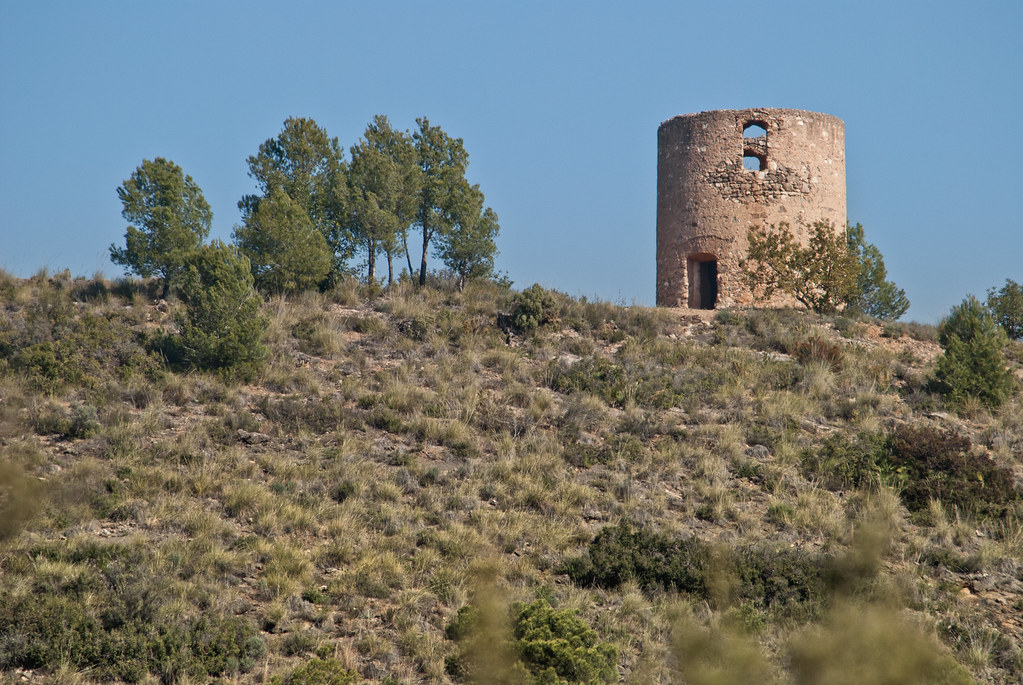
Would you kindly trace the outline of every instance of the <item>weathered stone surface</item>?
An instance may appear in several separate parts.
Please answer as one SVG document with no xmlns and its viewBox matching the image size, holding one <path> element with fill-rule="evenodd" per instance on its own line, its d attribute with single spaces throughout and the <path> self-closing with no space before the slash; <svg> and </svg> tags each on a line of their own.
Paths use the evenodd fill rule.
<svg viewBox="0 0 1023 685">
<path fill-rule="evenodd" d="M 700 308 L 708 303 L 703 281 L 716 277 L 714 306 L 744 306 L 752 304 L 781 304 L 783 299 L 757 303 L 742 282 L 739 265 L 747 250 L 747 232 L 750 226 L 788 223 L 800 240 L 807 240 L 806 226 L 823 218 L 844 231 L 846 214 L 844 123 L 834 116 L 801 110 L 771 109 L 720 110 L 679 116 L 662 123 L 658 131 L 657 305 Z M 743 138 L 743 131 L 753 124 L 767 132 L 759 137 Z M 743 156 L 759 159 L 760 171 L 744 169 Z M 701 270 L 700 262 L 715 262 L 714 268 Z"/>
</svg>

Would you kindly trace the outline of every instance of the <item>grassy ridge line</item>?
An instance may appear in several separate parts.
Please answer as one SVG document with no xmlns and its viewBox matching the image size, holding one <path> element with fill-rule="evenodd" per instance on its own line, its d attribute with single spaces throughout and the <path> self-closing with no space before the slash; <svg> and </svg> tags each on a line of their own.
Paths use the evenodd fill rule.
<svg viewBox="0 0 1023 685">
<path fill-rule="evenodd" d="M 898 425 L 953 427 L 971 440 L 970 454 L 1018 469 L 1020 410 L 1015 399 L 994 414 L 975 406 L 953 416 L 924 386 L 937 351 L 931 330 L 785 312 L 724 312 L 704 325 L 671 311 L 619 307 L 546 293 L 548 310 L 528 332 L 508 332 L 497 324 L 514 309 L 515 293 L 490 285 L 401 287 L 377 294 L 347 283 L 331 293 L 270 300 L 269 361 L 252 383 L 239 385 L 216 375 L 174 373 L 146 351 L 146 335 L 171 324 L 176 303 L 158 303 L 143 285 L 57 277 L 2 281 L 0 427 L 9 493 L 37 484 L 41 497 L 3 500 L 14 512 L 0 549 L 4 668 L 73 681 L 234 678 L 247 683 L 284 678 L 317 655 L 327 671 L 396 682 L 449 682 L 460 647 L 444 630 L 477 595 L 475 577 L 496 564 L 499 605 L 542 598 L 577 615 L 616 650 L 618 674 L 642 682 L 699 676 L 702 661 L 685 645 L 715 634 L 774 679 L 797 679 L 833 667 L 825 645 L 858 640 L 868 650 L 890 610 L 921 634 L 941 637 L 956 660 L 983 682 L 1014 682 L 1021 672 L 1012 608 L 1017 601 L 1023 536 L 1014 504 L 996 518 L 936 502 L 909 510 L 861 436 L 891 434 Z M 631 577 L 615 588 L 590 587 L 562 573 L 565 562 L 585 554 L 598 531 L 626 520 L 667 539 L 697 538 L 730 551 L 766 545 L 845 559 L 868 515 L 890 533 L 878 569 L 846 600 L 791 611 L 714 588 L 709 601 Z M 30 614 L 85 635 L 42 634 Z M 861 464 L 855 479 L 834 478 L 834 465 Z M 798 651 L 806 630 L 820 636 L 818 652 Z M 715 568 L 710 584 L 727 586 L 733 570 Z M 863 617 L 861 631 L 843 639 L 850 614 Z M 119 653 L 119 672 L 103 654 Z"/>
</svg>

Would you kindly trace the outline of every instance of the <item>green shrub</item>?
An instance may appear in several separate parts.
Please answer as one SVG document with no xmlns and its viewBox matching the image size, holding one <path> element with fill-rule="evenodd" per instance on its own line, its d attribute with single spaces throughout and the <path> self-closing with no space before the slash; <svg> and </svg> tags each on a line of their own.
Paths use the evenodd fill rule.
<svg viewBox="0 0 1023 685">
<path fill-rule="evenodd" d="M 612 644 L 599 641 L 596 632 L 572 610 L 553 608 L 544 597 L 527 604 L 518 603 L 511 607 L 512 636 L 510 641 L 497 634 L 485 635 L 487 625 L 480 610 L 473 605 L 464 606 L 445 630 L 447 637 L 460 643 L 462 648 L 459 653 L 446 659 L 446 669 L 449 674 L 475 682 L 470 652 L 474 646 L 477 658 L 504 652 L 509 645 L 513 655 L 508 670 L 514 674 L 509 682 L 526 682 L 536 685 L 597 685 L 617 680 L 617 650 Z M 494 644 L 495 639 L 503 644 Z"/>
<path fill-rule="evenodd" d="M 460 641 L 470 636 L 480 620 L 480 614 L 479 610 L 475 605 L 467 604 L 459 609 L 455 617 L 445 628 L 445 634 L 448 639 L 455 641 Z"/>
<path fill-rule="evenodd" d="M 97 410 L 94 406 L 73 402 L 67 411 L 57 405 L 49 404 L 40 409 L 35 418 L 34 425 L 37 434 L 44 435 L 56 434 L 63 438 L 73 439 L 90 437 L 100 429 Z"/>
<path fill-rule="evenodd" d="M 1012 371 L 1007 368 L 1003 350 L 1007 340 L 1005 332 L 996 324 L 995 320 L 975 298 L 971 296 L 955 307 L 939 327 L 939 341 L 945 351 L 936 364 L 933 385 L 935 390 L 947 396 L 955 404 L 962 404 L 970 398 L 975 398 L 988 407 L 995 408 L 1002 404 L 1016 389 L 1016 382 Z"/>
<path fill-rule="evenodd" d="M 133 324 L 122 311 L 102 315 L 87 313 L 77 316 L 64 306 L 65 301 L 62 297 L 50 306 L 36 303 L 10 315 L 0 326 L 0 358 L 8 359 L 13 369 L 24 375 L 31 384 L 47 392 L 54 392 L 68 385 L 78 385 L 88 388 L 95 388 L 111 378 L 125 380 L 137 374 L 156 379 L 161 373 L 162 362 L 145 350 L 143 336 L 132 328 Z"/>
<path fill-rule="evenodd" d="M 330 498 L 339 503 L 343 502 L 357 494 L 358 488 L 356 484 L 350 480 L 343 480 L 331 486 L 330 491 Z"/>
<path fill-rule="evenodd" d="M 826 487 L 831 490 L 842 490 L 869 487 L 883 481 L 887 482 L 892 474 L 890 469 L 883 461 L 885 437 L 882 433 L 862 433 L 853 441 L 843 434 L 837 433 L 828 437 L 820 447 L 803 450 L 801 457 L 801 470 L 806 477 L 818 479 Z"/>
<path fill-rule="evenodd" d="M 296 669 L 283 680 L 277 677 L 271 679 L 271 685 L 354 685 L 359 682 L 358 674 L 354 671 L 344 668 L 340 662 L 331 658 L 314 658 Z"/>
<path fill-rule="evenodd" d="M 204 616 L 182 623 L 159 623 L 137 619 L 124 620 L 120 614 L 98 609 L 111 602 L 99 601 L 86 602 L 76 593 L 60 595 L 39 595 L 0 599 L 0 616 L 6 629 L 0 634 L 0 669 L 23 668 L 51 671 L 64 664 L 88 671 L 99 680 L 136 682 L 151 674 L 172 683 L 185 675 L 201 679 L 250 670 L 266 650 L 265 644 L 253 626 L 241 618 Z"/>
<path fill-rule="evenodd" d="M 537 283 L 514 296 L 512 307 L 511 324 L 514 329 L 521 332 L 529 332 L 555 319 L 555 302 L 552 296 Z"/>
<path fill-rule="evenodd" d="M 193 368 L 231 370 L 244 376 L 253 373 L 268 352 L 261 342 L 269 320 L 262 310 L 262 300 L 253 288 L 253 279 L 247 259 L 222 243 L 216 242 L 196 252 L 187 262 L 180 279 L 180 293 L 187 310 L 178 317 L 179 335 L 167 341 L 173 359 Z"/>
<path fill-rule="evenodd" d="M 887 440 L 884 459 L 901 486 L 900 497 L 909 510 L 918 511 L 926 509 L 931 499 L 939 499 L 948 508 L 956 507 L 984 515 L 1002 516 L 1008 504 L 1019 498 L 1011 471 L 996 464 L 985 456 L 971 452 L 971 441 L 965 436 L 927 426 L 918 427 L 902 425 Z"/>
<path fill-rule="evenodd" d="M 628 581 L 634 581 L 647 590 L 662 588 L 691 594 L 702 597 L 707 593 L 706 579 L 709 557 L 709 551 L 706 545 L 696 538 L 675 538 L 662 533 L 636 527 L 627 520 L 619 524 L 604 527 L 591 542 L 585 555 L 568 561 L 561 569 L 578 585 L 615 588 Z"/>
<path fill-rule="evenodd" d="M 546 599 L 538 599 L 531 603 L 515 607 L 514 634 L 520 654 L 533 676 L 533 682 L 538 685 L 570 683 L 595 684 L 617 681 L 617 649 L 609 643 L 598 641 L 597 634 L 571 610 L 552 608 Z"/>
<path fill-rule="evenodd" d="M 801 461 L 802 471 L 808 477 L 819 479 L 825 487 L 834 490 L 869 487 L 881 483 L 892 485 L 898 490 L 905 506 L 913 512 L 927 509 L 931 499 L 939 499 L 948 508 L 956 507 L 985 515 L 1001 515 L 1009 504 L 1019 498 L 1011 472 L 984 456 L 971 453 L 971 441 L 965 436 L 928 426 L 901 425 L 890 435 L 879 433 L 861 433 L 854 442 L 841 434 L 832 435 L 819 448 L 804 450 Z"/>
<path fill-rule="evenodd" d="M 431 316 L 415 316 L 413 318 L 400 320 L 397 327 L 399 333 L 405 337 L 411 340 L 420 342 L 425 340 L 430 330 L 434 328 L 434 323 Z"/>
<path fill-rule="evenodd" d="M 566 369 L 556 369 L 551 375 L 550 387 L 559 392 L 587 392 L 597 396 L 610 405 L 620 407 L 624 406 L 630 396 L 632 385 L 623 366 L 601 357 L 590 357 Z"/>
<path fill-rule="evenodd" d="M 785 614 L 793 614 L 809 617 L 815 616 L 828 600 L 830 587 L 830 572 L 827 558 L 798 548 L 777 548 L 754 546 L 737 550 L 732 557 L 731 561 L 737 584 L 737 595 L 744 603 Z"/>
<path fill-rule="evenodd" d="M 576 584 L 614 589 L 626 582 L 635 582 L 645 590 L 662 589 L 686 593 L 701 598 L 708 598 L 710 573 L 735 577 L 734 598 L 752 603 L 763 610 L 778 611 L 785 614 L 814 615 L 825 602 L 829 587 L 829 564 L 827 558 L 795 549 L 750 546 L 731 551 L 714 558 L 710 547 L 695 537 L 683 539 L 636 527 L 631 522 L 602 528 L 590 544 L 585 555 L 568 561 L 561 568 Z"/>
<path fill-rule="evenodd" d="M 316 645 L 313 635 L 307 630 L 292 630 L 282 637 L 279 643 L 281 652 L 287 656 L 296 656 L 305 654 L 313 651 Z"/>
</svg>

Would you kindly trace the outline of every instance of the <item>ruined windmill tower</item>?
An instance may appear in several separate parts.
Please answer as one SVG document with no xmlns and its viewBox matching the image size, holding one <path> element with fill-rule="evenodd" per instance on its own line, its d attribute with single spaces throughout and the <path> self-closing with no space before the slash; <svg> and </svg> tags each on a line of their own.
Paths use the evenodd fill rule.
<svg viewBox="0 0 1023 685">
<path fill-rule="evenodd" d="M 781 303 L 777 300 L 757 303 L 743 283 L 738 262 L 746 255 L 748 227 L 785 223 L 805 245 L 808 225 L 825 219 L 844 232 L 846 217 L 844 123 L 834 116 L 801 110 L 768 108 L 712 111 L 677 116 L 661 124 L 658 132 L 657 253 L 657 305 L 709 309 L 722 306 Z"/>
</svg>

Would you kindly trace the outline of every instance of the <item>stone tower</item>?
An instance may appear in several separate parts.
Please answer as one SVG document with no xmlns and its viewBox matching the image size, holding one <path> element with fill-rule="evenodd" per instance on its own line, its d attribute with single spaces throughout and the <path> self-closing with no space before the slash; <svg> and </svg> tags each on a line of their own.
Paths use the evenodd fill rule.
<svg viewBox="0 0 1023 685">
<path fill-rule="evenodd" d="M 661 124 L 658 130 L 657 250 L 657 305 L 708 309 L 754 304 L 752 295 L 742 282 L 738 261 L 746 255 L 749 226 L 787 223 L 800 241 L 806 241 L 808 225 L 825 219 L 843 232 L 846 224 L 846 200 L 844 123 L 834 116 L 801 110 L 768 108 L 712 111 L 677 116 Z M 756 304 L 781 304 L 781 300 Z"/>
</svg>

